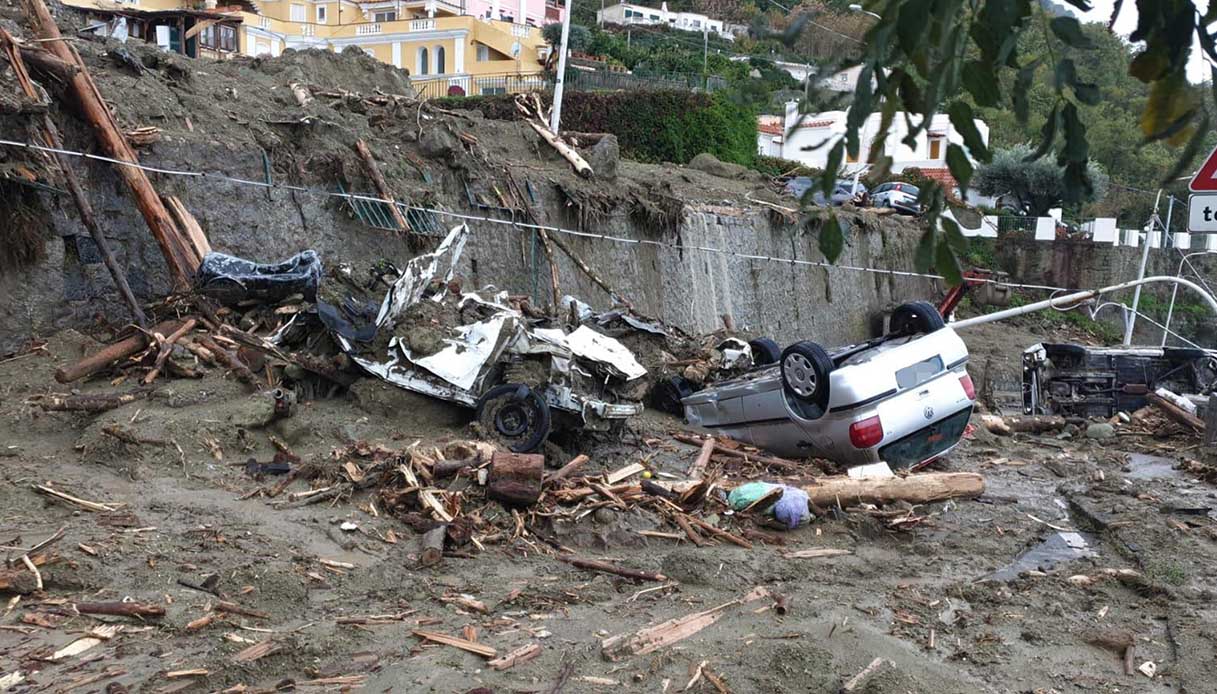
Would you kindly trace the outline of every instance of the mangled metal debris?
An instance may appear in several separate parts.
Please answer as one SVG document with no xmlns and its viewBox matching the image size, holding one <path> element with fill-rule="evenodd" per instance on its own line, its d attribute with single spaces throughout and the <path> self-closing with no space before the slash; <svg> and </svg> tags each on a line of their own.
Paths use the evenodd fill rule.
<svg viewBox="0 0 1217 694">
<path fill-rule="evenodd" d="M 460 292 L 453 277 L 470 230 L 463 225 L 454 228 L 433 252 L 411 259 L 385 295 L 370 331 L 354 328 L 365 306 L 318 307 L 337 344 L 366 372 L 402 388 L 476 408 L 483 427 L 518 453 L 538 449 L 555 423 L 552 410 L 572 414 L 585 429 L 602 430 L 642 411 L 640 380 L 647 372 L 622 343 L 583 325 L 568 333 L 559 322 L 547 327 L 547 321 L 530 319 L 509 304 L 507 292 Z M 411 317 L 438 310 L 461 319 L 455 325 L 435 327 L 435 318 L 412 324 Z M 435 335 L 419 336 L 425 330 Z M 391 335 L 382 346 L 383 335 Z"/>
</svg>

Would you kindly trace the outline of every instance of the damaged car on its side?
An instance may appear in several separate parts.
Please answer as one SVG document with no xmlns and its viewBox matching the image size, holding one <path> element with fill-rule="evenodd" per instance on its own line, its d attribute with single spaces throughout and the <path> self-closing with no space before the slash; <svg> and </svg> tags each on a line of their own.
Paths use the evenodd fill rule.
<svg viewBox="0 0 1217 694">
<path fill-rule="evenodd" d="M 1023 352 L 1023 405 L 1025 414 L 1109 418 L 1121 412 L 1131 413 L 1149 404 L 1148 394 L 1162 388 L 1180 394 L 1207 395 L 1217 389 L 1217 351 L 1203 349 L 1164 347 L 1091 347 L 1073 344 L 1038 343 Z"/>
<path fill-rule="evenodd" d="M 849 466 L 885 461 L 894 468 L 918 468 L 947 453 L 959 442 L 967 426 L 975 400 L 974 386 L 967 372 L 968 352 L 964 342 L 947 326 L 935 308 L 924 301 L 902 305 L 892 315 L 890 332 L 866 343 L 829 350 L 811 341 L 799 341 L 784 348 L 777 364 L 760 367 L 740 377 L 717 384 L 683 399 L 686 420 L 787 457 L 821 457 Z"/>
</svg>

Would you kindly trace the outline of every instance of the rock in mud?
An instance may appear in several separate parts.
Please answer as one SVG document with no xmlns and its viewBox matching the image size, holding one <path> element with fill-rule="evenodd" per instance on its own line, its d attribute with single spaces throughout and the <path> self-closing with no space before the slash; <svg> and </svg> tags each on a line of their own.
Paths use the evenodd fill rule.
<svg viewBox="0 0 1217 694">
<path fill-rule="evenodd" d="M 1086 431 L 1086 437 L 1090 439 L 1099 440 L 1107 440 L 1115 437 L 1115 429 L 1111 424 L 1105 423 L 1090 424 Z"/>
<path fill-rule="evenodd" d="M 458 150 L 458 144 L 456 138 L 445 129 L 438 127 L 432 127 L 425 130 L 419 140 L 418 144 L 423 155 L 429 158 L 443 159 L 448 157 Z"/>
<path fill-rule="evenodd" d="M 704 152 L 696 156 L 689 162 L 688 167 L 722 178 L 735 179 L 745 179 L 748 169 L 740 165 L 721 161 L 712 154 Z"/>
<path fill-rule="evenodd" d="M 588 151 L 587 160 L 592 167 L 596 177 L 603 180 L 615 180 L 617 176 L 617 170 L 620 159 L 620 150 L 618 140 L 615 135 L 607 134 Z"/>
</svg>

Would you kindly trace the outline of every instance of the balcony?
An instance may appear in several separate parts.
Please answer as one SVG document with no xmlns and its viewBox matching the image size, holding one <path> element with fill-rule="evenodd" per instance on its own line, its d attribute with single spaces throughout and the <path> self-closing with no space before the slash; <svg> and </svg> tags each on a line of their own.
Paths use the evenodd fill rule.
<svg viewBox="0 0 1217 694">
<path fill-rule="evenodd" d="M 408 31 L 412 32 L 423 31 L 428 31 L 436 29 L 437 23 L 435 19 L 431 18 L 432 19 L 421 19 L 409 21 Z"/>
<path fill-rule="evenodd" d="M 382 33 L 382 27 L 380 23 L 369 23 L 363 24 L 356 25 L 356 35 L 373 35 Z"/>
</svg>

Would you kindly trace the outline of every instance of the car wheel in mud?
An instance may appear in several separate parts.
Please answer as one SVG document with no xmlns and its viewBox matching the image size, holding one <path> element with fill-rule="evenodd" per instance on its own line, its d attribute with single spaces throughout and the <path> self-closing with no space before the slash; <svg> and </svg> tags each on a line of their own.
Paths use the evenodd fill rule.
<svg viewBox="0 0 1217 694">
<path fill-rule="evenodd" d="M 651 403 L 654 408 L 677 417 L 684 417 L 684 407 L 681 400 L 695 392 L 687 380 L 680 376 L 672 376 L 663 379 L 656 383 L 651 393 Z"/>
<path fill-rule="evenodd" d="M 526 385 L 504 384 L 491 389 L 479 399 L 477 407 L 477 419 L 486 435 L 499 440 L 515 453 L 525 453 L 537 450 L 547 438 L 551 428 L 551 412 L 546 402 L 533 390 Z"/>
<path fill-rule="evenodd" d="M 782 353 L 781 349 L 775 341 L 766 337 L 762 337 L 751 341 L 748 343 L 752 352 L 753 362 L 754 366 L 765 366 L 777 363 L 780 359 Z"/>
<path fill-rule="evenodd" d="M 891 315 L 890 327 L 892 333 L 909 335 L 918 334 L 929 334 L 945 327 L 945 321 L 934 305 L 924 301 L 917 301 L 900 305 Z"/>
<path fill-rule="evenodd" d="M 783 386 L 795 397 L 801 401 L 815 404 L 826 410 L 829 397 L 829 375 L 834 367 L 832 359 L 823 347 L 811 341 L 800 341 L 791 345 L 784 350 L 781 356 L 781 373 Z"/>
</svg>

